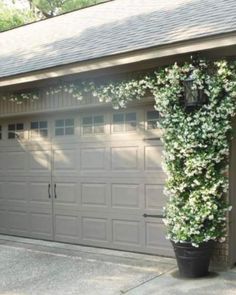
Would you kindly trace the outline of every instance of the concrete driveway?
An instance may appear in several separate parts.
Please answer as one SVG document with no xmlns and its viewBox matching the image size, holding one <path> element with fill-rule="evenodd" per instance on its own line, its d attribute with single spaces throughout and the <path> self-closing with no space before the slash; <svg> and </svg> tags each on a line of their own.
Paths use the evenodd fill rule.
<svg viewBox="0 0 236 295">
<path fill-rule="evenodd" d="M 65 295 L 69 294 L 84 295 L 105 295 L 126 294 L 153 280 L 159 276 L 172 270 L 175 268 L 175 261 L 172 259 L 153 256 L 129 253 L 125 252 L 108 250 L 49 242 L 21 238 L 17 238 L 0 235 L 0 295 L 19 295 Z"/>
</svg>

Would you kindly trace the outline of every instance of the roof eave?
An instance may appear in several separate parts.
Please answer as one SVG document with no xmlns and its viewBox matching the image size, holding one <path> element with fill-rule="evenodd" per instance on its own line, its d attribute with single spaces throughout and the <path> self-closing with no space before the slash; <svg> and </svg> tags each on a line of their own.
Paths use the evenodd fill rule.
<svg viewBox="0 0 236 295">
<path fill-rule="evenodd" d="M 138 62 L 164 58 L 174 56 L 185 54 L 189 54 L 208 50 L 224 48 L 236 45 L 236 31 L 233 32 L 206 37 L 196 39 L 173 43 L 165 45 L 148 48 L 104 57 L 65 65 L 58 66 L 13 76 L 0 78 L 0 87 L 4 87 L 43 80 L 56 78 L 88 72 L 114 67 L 136 63 Z"/>
</svg>

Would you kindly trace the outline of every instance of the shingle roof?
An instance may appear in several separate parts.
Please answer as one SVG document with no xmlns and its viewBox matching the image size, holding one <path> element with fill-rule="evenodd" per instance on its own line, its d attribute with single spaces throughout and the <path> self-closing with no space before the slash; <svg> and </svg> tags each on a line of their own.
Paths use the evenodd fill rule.
<svg viewBox="0 0 236 295">
<path fill-rule="evenodd" d="M 228 32 L 236 30 L 236 0 L 230 0 L 118 0 L 105 3 L 59 16 L 54 18 L 24 26 L 8 31 L 0 33 L 0 77 L 4 77 L 65 64 L 97 58 L 170 43 Z"/>
</svg>

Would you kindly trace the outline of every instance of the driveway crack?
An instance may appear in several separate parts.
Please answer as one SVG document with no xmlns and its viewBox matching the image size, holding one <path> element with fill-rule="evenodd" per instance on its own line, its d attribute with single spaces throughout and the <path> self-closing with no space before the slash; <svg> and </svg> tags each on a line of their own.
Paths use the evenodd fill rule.
<svg viewBox="0 0 236 295">
<path fill-rule="evenodd" d="M 126 294 L 135 289 L 139 288 L 139 287 L 144 285 L 157 278 L 163 276 L 163 275 L 172 271 L 177 268 L 176 267 L 175 265 L 174 267 L 172 267 L 166 271 L 162 272 L 162 273 L 151 278 L 146 280 L 147 281 L 141 282 L 143 283 L 138 284 L 135 286 L 125 290 L 120 290 L 120 294 Z"/>
</svg>

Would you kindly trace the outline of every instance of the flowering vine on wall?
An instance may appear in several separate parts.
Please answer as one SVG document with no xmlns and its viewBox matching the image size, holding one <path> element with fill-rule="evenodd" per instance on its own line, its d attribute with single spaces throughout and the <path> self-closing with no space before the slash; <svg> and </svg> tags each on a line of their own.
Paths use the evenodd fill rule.
<svg viewBox="0 0 236 295">
<path fill-rule="evenodd" d="M 0 96 L 0 99 L 6 101 L 14 102 L 18 104 L 24 103 L 23 102 L 28 100 L 29 101 L 34 101 L 39 99 L 40 97 L 39 92 L 35 90 L 31 91 L 15 93 L 10 93 L 4 94 Z"/>
<path fill-rule="evenodd" d="M 196 64 L 188 63 L 181 65 L 175 64 L 171 66 L 159 69 L 152 73 L 124 81 L 108 82 L 99 85 L 92 81 L 84 81 L 73 83 L 68 83 L 55 87 L 48 88 L 46 94 L 56 94 L 63 91 L 70 94 L 76 99 L 81 100 L 86 93 L 90 93 L 102 102 L 111 102 L 115 108 L 121 108 L 126 106 L 129 101 L 142 98 L 149 92 L 154 96 L 156 109 L 163 119 L 158 123 L 163 130 L 164 155 L 165 161 L 164 167 L 167 175 L 165 193 L 169 199 L 165 211 L 165 217 L 164 221 L 167 227 L 168 237 L 175 242 L 182 241 L 190 242 L 196 246 L 203 242 L 210 240 L 224 241 L 226 231 L 226 213 L 230 208 L 226 200 L 226 194 L 228 190 L 228 180 L 227 173 L 228 169 L 229 143 L 232 136 L 231 118 L 235 115 L 236 109 L 235 99 L 236 95 L 236 63 L 222 60 L 214 62 L 199 60 Z M 194 79 L 193 88 L 203 89 L 208 101 L 198 109 L 190 113 L 186 111 L 182 101 L 184 89 L 183 81 L 191 74 Z M 9 99 L 20 103 L 26 99 L 38 99 L 39 95 L 35 93 L 29 94 L 7 95 L 3 99 Z"/>
<path fill-rule="evenodd" d="M 168 176 L 165 191 L 169 201 L 165 210 L 166 215 L 165 222 L 168 232 L 168 237 L 175 242 L 184 241 L 190 242 L 196 246 L 209 240 L 224 241 L 226 232 L 226 213 L 230 208 L 225 200 L 228 189 L 228 181 L 229 143 L 232 137 L 231 119 L 235 115 L 236 107 L 235 101 L 236 95 L 236 69 L 235 64 L 224 61 L 216 62 L 200 62 L 195 66 L 187 64 L 180 67 L 175 65 L 157 73 L 155 77 L 156 85 L 153 92 L 156 102 L 156 106 L 163 117 L 161 124 L 164 131 L 163 139 L 165 150 L 165 169 Z M 207 98 L 207 103 L 193 113 L 187 113 L 180 102 L 183 94 L 183 81 L 191 72 L 194 79 L 194 87 L 203 88 Z"/>
</svg>

